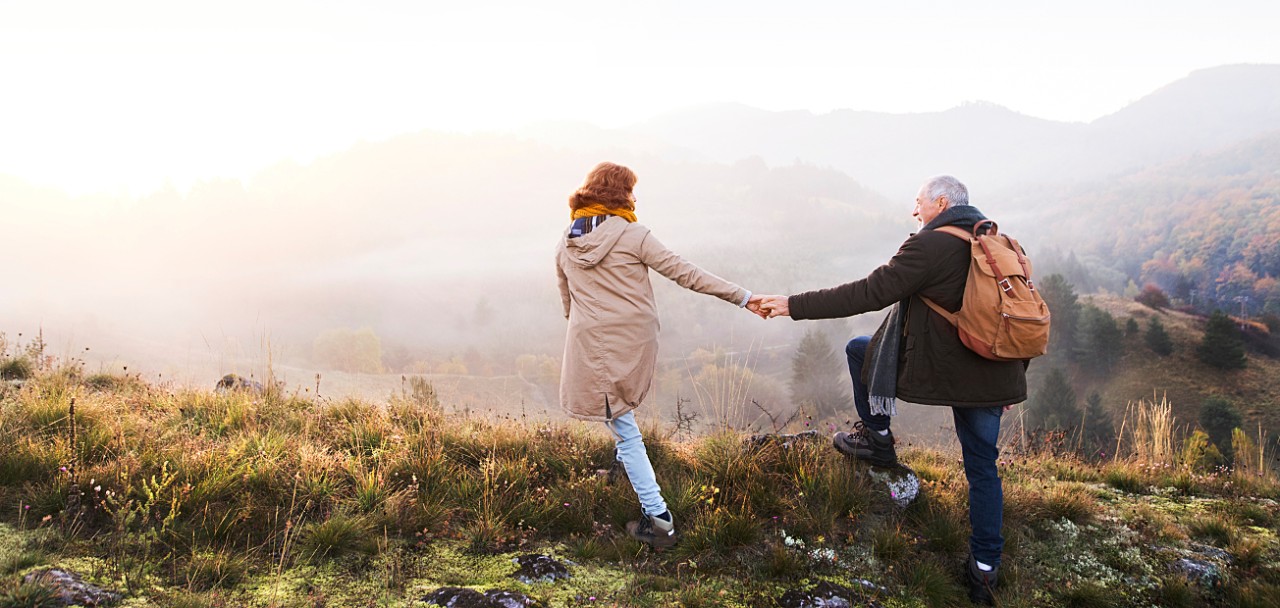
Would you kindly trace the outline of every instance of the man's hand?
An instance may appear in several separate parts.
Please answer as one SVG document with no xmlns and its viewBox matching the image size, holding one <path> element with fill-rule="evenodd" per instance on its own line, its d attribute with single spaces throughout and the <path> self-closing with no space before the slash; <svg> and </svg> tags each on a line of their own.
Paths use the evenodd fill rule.
<svg viewBox="0 0 1280 608">
<path fill-rule="evenodd" d="M 768 319 L 768 312 L 762 309 L 762 304 L 764 296 L 756 295 L 752 295 L 749 299 L 746 308 L 751 312 L 764 319 Z"/>
<path fill-rule="evenodd" d="M 771 318 L 779 316 L 790 316 L 788 296 L 775 295 L 761 296 L 760 308 L 767 314 L 767 318 Z"/>
</svg>

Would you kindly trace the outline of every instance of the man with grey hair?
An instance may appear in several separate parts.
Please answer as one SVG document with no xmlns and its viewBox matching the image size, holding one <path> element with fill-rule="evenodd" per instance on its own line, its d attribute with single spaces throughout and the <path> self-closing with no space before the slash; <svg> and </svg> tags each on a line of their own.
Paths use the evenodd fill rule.
<svg viewBox="0 0 1280 608">
<path fill-rule="evenodd" d="M 936 228 L 953 225 L 970 232 L 986 217 L 969 203 L 967 187 L 952 176 L 942 175 L 927 179 L 918 192 L 912 214 L 921 228 L 907 239 L 892 258 L 863 279 L 832 288 L 787 296 L 763 296 L 758 306 L 770 316 L 789 316 L 796 320 L 841 318 L 892 307 L 874 336 L 859 336 L 847 343 L 846 352 L 859 419 L 851 432 L 837 432 L 832 440 L 837 451 L 880 467 L 897 465 L 895 440 L 890 428 L 891 416 L 896 415 L 896 400 L 951 408 L 969 486 L 969 510 L 972 529 L 966 579 L 973 602 L 992 604 L 1003 547 L 1002 527 L 1003 493 L 996 464 L 1001 416 L 1006 408 L 1026 400 L 1025 361 L 989 361 L 965 347 L 953 325 L 921 301 L 926 297 L 952 313 L 960 309 L 972 255 L 968 243 Z"/>
<path fill-rule="evenodd" d="M 946 200 L 949 206 L 961 206 L 969 204 L 968 191 L 964 184 L 954 177 L 947 175 L 939 175 L 928 179 L 922 188 L 927 194 L 930 201 Z M 917 202 L 921 199 L 918 195 Z"/>
</svg>

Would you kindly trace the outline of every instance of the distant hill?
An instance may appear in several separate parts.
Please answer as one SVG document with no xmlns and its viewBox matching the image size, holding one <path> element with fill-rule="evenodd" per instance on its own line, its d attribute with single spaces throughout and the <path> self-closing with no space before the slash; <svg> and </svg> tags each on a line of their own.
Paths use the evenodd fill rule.
<svg viewBox="0 0 1280 608">
<path fill-rule="evenodd" d="M 798 159 L 839 169 L 894 199 L 913 192 L 924 176 L 950 172 L 969 182 L 977 193 L 989 194 L 1029 184 L 1060 183 L 1114 174 L 1217 147 L 1280 128 L 1280 65 L 1238 65 L 1202 70 L 1152 93 L 1118 112 L 1088 124 L 1056 122 L 1029 117 L 990 103 L 974 103 L 942 112 L 914 114 L 893 114 L 842 110 L 820 115 L 804 112 L 768 112 L 731 104 L 706 106 L 664 115 L 635 126 L 631 132 L 648 139 L 661 138 L 726 162 L 754 154 L 771 163 L 788 163 Z"/>
<path fill-rule="evenodd" d="M 1113 178 L 1067 185 L 1049 195 L 1036 191 L 1010 196 L 1011 207 L 1037 208 L 1037 221 L 1028 222 L 1028 236 L 1039 246 L 1072 250 L 1095 266 L 1109 270 L 1140 283 L 1155 283 L 1175 297 L 1204 311 L 1216 306 L 1252 314 L 1280 314 L 1280 160 L 1280 133 L 1276 133 Z"/>
</svg>

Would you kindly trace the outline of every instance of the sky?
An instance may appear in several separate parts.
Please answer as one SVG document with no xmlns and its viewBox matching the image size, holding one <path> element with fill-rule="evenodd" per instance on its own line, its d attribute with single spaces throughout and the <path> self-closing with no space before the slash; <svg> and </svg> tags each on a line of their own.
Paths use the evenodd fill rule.
<svg viewBox="0 0 1280 608">
<path fill-rule="evenodd" d="M 1108 114 L 1195 70 L 1233 63 L 1280 63 L 1273 27 L 1280 22 L 1280 3 L 1272 1 L 999 1 L 944 2 L 764 1 L 512 1 L 492 2 L 263 0 L 196 3 L 140 0 L 0 2 L 0 174 L 80 195 L 97 192 L 139 195 L 172 183 L 182 190 L 201 178 L 244 178 L 283 159 L 305 162 L 354 144 L 426 129 L 457 131 L 502 130 L 542 121 L 586 122 L 613 129 L 680 108 L 718 102 L 735 102 L 770 110 L 936 112 L 970 101 L 989 101 L 1041 119 L 1087 122 Z"/>
</svg>

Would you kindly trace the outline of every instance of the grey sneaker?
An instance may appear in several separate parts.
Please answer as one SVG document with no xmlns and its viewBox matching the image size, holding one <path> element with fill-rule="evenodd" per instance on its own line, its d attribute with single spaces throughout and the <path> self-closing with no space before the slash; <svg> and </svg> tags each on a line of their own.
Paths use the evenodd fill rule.
<svg viewBox="0 0 1280 608">
<path fill-rule="evenodd" d="M 898 464 L 895 447 L 895 440 L 891 431 L 886 435 L 881 435 L 876 431 L 867 428 L 862 421 L 855 423 L 854 432 L 838 432 L 833 436 L 833 446 L 842 453 L 881 467 L 891 467 Z"/>
<path fill-rule="evenodd" d="M 677 538 L 674 529 L 674 521 L 666 520 L 659 517 L 645 515 L 638 521 L 631 521 L 626 524 L 626 530 L 629 536 L 658 550 L 670 547 L 676 544 Z"/>
<path fill-rule="evenodd" d="M 970 599 L 973 603 L 983 605 L 994 605 L 994 599 L 993 592 L 997 586 L 998 567 L 989 572 L 980 570 L 971 554 L 968 560 L 968 572 L 967 581 Z"/>
</svg>

